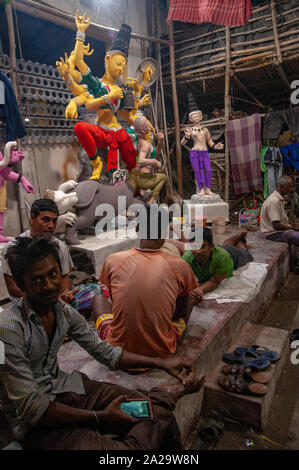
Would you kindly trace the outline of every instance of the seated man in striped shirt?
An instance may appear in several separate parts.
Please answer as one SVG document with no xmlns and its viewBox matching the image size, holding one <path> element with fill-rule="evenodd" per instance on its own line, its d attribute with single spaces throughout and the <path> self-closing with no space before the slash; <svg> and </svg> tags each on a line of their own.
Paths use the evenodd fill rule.
<svg viewBox="0 0 299 470">
<path fill-rule="evenodd" d="M 196 379 L 188 361 L 177 358 L 158 359 L 134 354 L 100 340 L 89 327 L 85 319 L 76 310 L 59 300 L 61 277 L 61 265 L 55 242 L 46 238 L 19 237 L 6 253 L 15 283 L 26 294 L 0 314 L 0 341 L 5 345 L 5 359 L 4 370 L 0 375 L 0 401 L 4 412 L 12 424 L 17 424 L 17 438 L 21 441 L 23 449 L 42 450 L 109 450 L 162 449 L 163 445 L 176 449 L 181 448 L 178 428 L 173 413 L 175 401 L 184 394 L 198 391 L 204 380 L 204 375 Z M 183 382 L 170 386 L 156 386 L 146 396 L 113 384 L 93 381 L 76 370 L 69 374 L 59 369 L 57 355 L 65 335 L 74 340 L 98 361 L 112 369 L 150 368 L 154 367 L 163 369 Z M 144 420 L 130 416 L 123 412 L 120 406 L 128 397 L 132 399 L 140 398 L 152 400 L 156 418 L 152 420 Z M 107 432 L 118 435 L 113 438 Z"/>
</svg>

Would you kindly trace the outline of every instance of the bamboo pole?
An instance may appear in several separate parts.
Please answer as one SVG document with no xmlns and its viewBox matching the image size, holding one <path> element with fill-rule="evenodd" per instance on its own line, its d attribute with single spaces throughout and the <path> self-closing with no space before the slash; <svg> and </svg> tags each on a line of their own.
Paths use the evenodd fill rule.
<svg viewBox="0 0 299 470">
<path fill-rule="evenodd" d="M 279 65 L 280 64 L 282 63 L 282 58 L 279 40 L 278 35 L 276 17 L 275 2 L 272 0 L 271 1 L 271 5 L 272 21 L 274 37 L 276 49 L 277 57 Z"/>
<path fill-rule="evenodd" d="M 173 21 L 170 21 L 169 28 L 169 43 L 171 67 L 171 76 L 173 99 L 173 106 L 175 125 L 175 131 L 176 153 L 177 164 L 178 186 L 178 191 L 181 197 L 183 197 L 183 189 L 182 166 L 182 160 L 180 140 L 180 129 L 179 118 L 178 101 L 176 83 L 174 58 L 175 54 L 174 48 L 173 29 Z M 169 0 L 168 5 L 169 7 Z"/>
<path fill-rule="evenodd" d="M 282 62 L 283 62 L 281 50 L 278 33 L 277 27 L 276 16 L 275 2 L 276 1 L 272 0 L 271 1 L 272 22 L 276 49 L 278 64 L 278 72 L 282 80 L 289 90 L 290 88 L 290 84 L 287 78 L 283 69 Z"/>
<path fill-rule="evenodd" d="M 225 119 L 227 123 L 230 119 L 231 109 L 231 99 L 229 94 L 230 90 L 231 61 L 230 38 L 230 30 L 229 26 L 225 26 L 226 34 L 226 60 L 225 83 L 225 95 L 224 99 L 225 103 Z M 226 134 L 225 143 L 225 181 L 224 198 L 227 203 L 229 199 L 229 167 L 230 169 L 229 160 L 229 152 L 228 139 Z"/>
<path fill-rule="evenodd" d="M 12 83 L 16 98 L 19 104 L 19 95 L 17 73 L 17 64 L 15 51 L 16 47 L 14 29 L 13 19 L 12 12 L 12 8 L 10 3 L 5 3 L 5 11 L 7 19 L 9 40 L 10 56 L 12 68 Z M 28 220 L 26 213 L 24 193 L 20 188 L 20 182 L 17 186 L 17 196 L 20 219 L 21 230 L 24 231 Z M 21 174 L 22 172 L 22 163 L 20 160 L 15 166 L 18 173 Z M 18 147 L 19 145 L 19 139 L 18 141 Z"/>
<path fill-rule="evenodd" d="M 225 169 L 213 158 L 210 158 L 210 160 L 217 168 L 218 169 L 222 172 L 225 173 Z"/>
<path fill-rule="evenodd" d="M 230 59 L 231 61 L 230 38 L 230 31 L 229 26 L 225 26 L 226 48 L 226 58 L 225 81 L 225 93 L 224 97 L 225 113 L 225 119 L 227 123 L 230 117 L 231 109 L 231 99 L 229 94 L 230 80 L 231 71 L 230 66 L 231 68 Z M 228 139 L 226 134 L 225 143 L 225 173 L 224 196 L 224 200 L 228 203 L 229 183 L 229 154 Z"/>
<path fill-rule="evenodd" d="M 252 53 L 274 49 L 274 43 L 269 45 L 264 45 L 264 46 L 231 52 L 231 57 L 238 57 L 241 55 L 246 55 Z M 225 51 L 225 47 L 216 49 L 212 49 L 188 55 L 180 56 L 174 61 L 177 62 L 185 59 L 203 56 L 214 53 L 214 52 Z M 216 60 L 218 61 L 222 59 L 225 61 L 226 55 L 224 54 L 220 54 L 211 57 L 207 62 L 203 62 L 202 64 L 209 63 Z M 193 65 L 181 68 L 176 70 L 178 71 L 183 69 L 185 70 L 188 68 L 193 67 Z M 298 38 L 288 41 L 289 43 L 294 42 L 298 42 Z M 163 69 L 169 66 L 169 62 L 163 65 Z"/>
<path fill-rule="evenodd" d="M 167 127 L 166 112 L 165 105 L 164 90 L 162 73 L 161 60 L 161 45 L 159 42 L 157 45 L 157 56 L 159 68 L 159 75 L 158 73 L 161 91 L 162 117 L 166 148 L 166 162 L 168 181 L 169 188 L 172 195 L 173 193 L 173 184 L 171 166 L 169 146 L 168 132 Z M 158 16 L 157 21 L 157 33 L 160 37 L 160 27 L 161 21 L 159 5 L 157 3 L 157 12 Z"/>
<path fill-rule="evenodd" d="M 11 64 L 12 66 L 12 75 L 11 73 L 13 87 L 18 103 L 19 101 L 19 95 L 17 75 L 17 64 L 15 52 L 16 51 L 16 47 L 14 31 L 13 19 L 12 12 L 12 8 L 10 3 L 6 3 L 5 6 L 5 10 L 8 26 L 9 44 Z"/>
</svg>

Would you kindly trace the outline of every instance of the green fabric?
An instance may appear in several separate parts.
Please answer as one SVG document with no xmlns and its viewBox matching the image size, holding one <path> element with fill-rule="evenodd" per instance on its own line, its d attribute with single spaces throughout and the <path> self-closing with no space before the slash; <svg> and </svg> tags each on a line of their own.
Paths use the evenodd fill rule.
<svg viewBox="0 0 299 470">
<path fill-rule="evenodd" d="M 129 127 L 130 128 L 126 129 L 126 131 L 130 136 L 132 140 L 133 143 L 137 143 L 137 136 L 133 128 Z"/>
<path fill-rule="evenodd" d="M 79 83 L 81 85 L 85 85 L 87 89 L 88 93 L 94 96 L 94 98 L 99 98 L 107 94 L 108 92 L 106 88 L 102 83 L 101 80 L 96 77 L 95 78 L 92 74 L 91 71 L 88 72 L 82 76 L 82 78 Z M 102 108 L 109 108 L 109 104 L 104 105 L 100 107 Z"/>
<path fill-rule="evenodd" d="M 134 129 L 130 127 L 131 128 L 126 129 L 126 131 L 130 136 L 133 142 L 133 143 L 137 143 L 137 136 Z M 151 153 L 149 157 L 149 159 L 154 159 L 156 156 L 156 151 L 155 147 L 151 144 L 152 145 L 152 149 Z M 137 153 L 136 159 L 136 163 L 138 163 L 138 155 Z"/>
<path fill-rule="evenodd" d="M 214 273 L 221 274 L 226 274 L 226 278 L 232 277 L 234 267 L 232 258 L 228 252 L 220 246 L 215 245 L 211 256 L 207 265 L 203 268 L 196 259 L 192 251 L 190 250 L 185 251 L 183 258 L 191 267 L 200 284 L 201 284 L 209 280 Z"/>
<path fill-rule="evenodd" d="M 265 200 L 269 195 L 268 184 L 267 167 L 264 162 L 264 157 L 269 147 L 262 145 L 260 155 L 260 166 L 261 170 L 264 174 L 264 185 L 263 196 Z"/>
<path fill-rule="evenodd" d="M 152 146 L 152 151 L 148 158 L 150 159 L 154 159 L 156 156 L 156 151 L 155 147 L 151 144 Z M 136 163 L 138 163 L 138 155 L 137 153 L 136 159 Z"/>
<path fill-rule="evenodd" d="M 152 151 L 149 157 L 150 159 L 154 159 L 156 156 L 156 150 L 154 146 L 152 144 Z"/>
</svg>

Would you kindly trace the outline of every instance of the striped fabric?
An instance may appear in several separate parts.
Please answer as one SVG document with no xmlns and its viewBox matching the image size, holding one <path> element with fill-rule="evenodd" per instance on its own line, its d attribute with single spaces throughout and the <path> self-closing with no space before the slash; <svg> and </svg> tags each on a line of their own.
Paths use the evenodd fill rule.
<svg viewBox="0 0 299 470">
<path fill-rule="evenodd" d="M 107 313 L 109 314 L 103 314 L 98 318 L 96 322 L 96 326 L 98 330 L 98 334 L 101 340 L 106 341 L 109 331 L 109 324 L 112 322 L 113 318 L 113 314 Z M 175 330 L 176 338 L 177 342 L 178 342 L 186 329 L 186 324 L 184 319 L 183 318 L 179 318 L 179 320 L 175 321 L 172 322 L 173 329 Z"/>
<path fill-rule="evenodd" d="M 227 125 L 227 135 L 229 147 L 233 181 L 235 194 L 242 194 L 254 191 L 263 191 L 261 176 L 260 163 L 259 157 L 261 148 L 261 118 L 259 114 L 255 114 L 246 118 L 229 121 Z"/>
<path fill-rule="evenodd" d="M 71 307 L 72 307 L 79 311 L 90 309 L 91 309 L 92 303 L 92 299 L 97 295 L 103 292 L 102 291 L 100 284 L 96 283 L 88 283 L 86 284 L 81 284 L 76 288 L 80 290 L 75 294 L 75 300 L 71 303 Z"/>
<path fill-rule="evenodd" d="M 168 14 L 167 22 L 174 20 L 178 20 L 183 22 L 198 23 L 196 24 L 207 22 L 219 25 L 236 26 L 241 26 L 247 24 L 249 19 L 252 15 L 252 8 L 250 0 L 170 0 L 170 6 Z"/>
</svg>

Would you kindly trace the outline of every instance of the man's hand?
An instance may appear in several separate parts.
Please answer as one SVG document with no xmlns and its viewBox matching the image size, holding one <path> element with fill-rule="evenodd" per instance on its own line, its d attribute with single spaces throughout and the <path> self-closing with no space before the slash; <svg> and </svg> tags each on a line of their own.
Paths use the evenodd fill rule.
<svg viewBox="0 0 299 470">
<path fill-rule="evenodd" d="M 203 297 L 204 293 L 200 287 L 198 287 L 194 289 L 190 294 L 192 301 L 193 305 L 198 305 L 203 299 Z"/>
<path fill-rule="evenodd" d="M 140 420 L 128 415 L 121 410 L 120 405 L 122 402 L 126 401 L 128 397 L 125 395 L 121 395 L 110 403 L 107 408 L 101 411 L 96 411 L 100 423 L 103 422 L 104 424 L 120 426 L 125 425 L 131 424 L 133 425 L 139 422 Z"/>
<path fill-rule="evenodd" d="M 188 385 L 189 375 L 192 371 L 192 363 L 189 361 L 178 358 L 168 358 L 166 359 L 161 359 L 161 366 L 166 372 L 175 377 L 184 385 Z"/>
<path fill-rule="evenodd" d="M 299 231 L 299 223 L 295 223 L 293 224 L 294 230 Z"/>
<path fill-rule="evenodd" d="M 77 29 L 79 32 L 83 32 L 85 33 L 88 28 L 90 24 L 90 18 L 87 18 L 86 20 L 87 13 L 85 12 L 83 16 L 80 16 L 78 11 L 77 9 L 75 18 Z"/>
<path fill-rule="evenodd" d="M 68 304 L 72 303 L 75 299 L 75 295 L 78 291 L 79 293 L 79 288 L 75 288 L 77 289 L 70 290 L 66 290 L 60 294 L 59 298 L 63 301 Z"/>
</svg>

